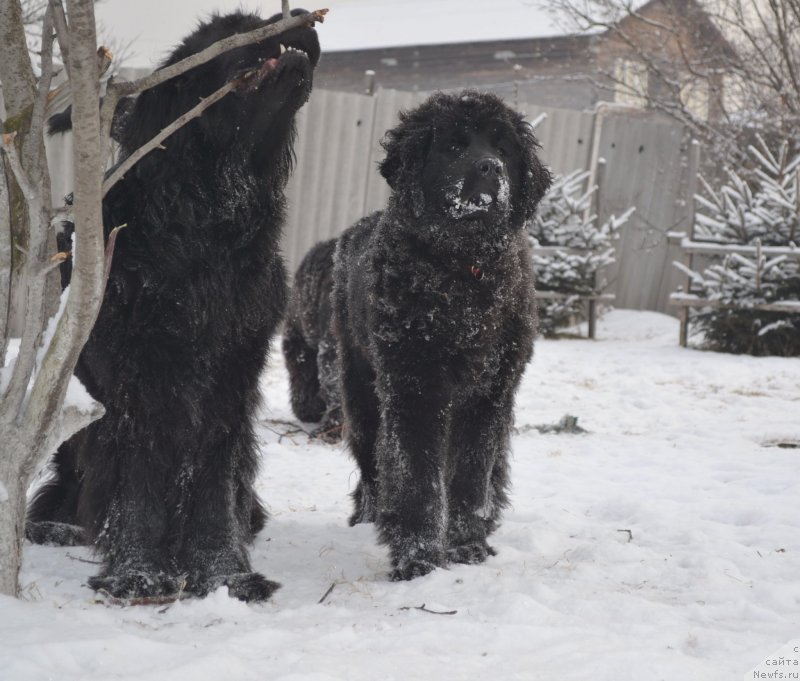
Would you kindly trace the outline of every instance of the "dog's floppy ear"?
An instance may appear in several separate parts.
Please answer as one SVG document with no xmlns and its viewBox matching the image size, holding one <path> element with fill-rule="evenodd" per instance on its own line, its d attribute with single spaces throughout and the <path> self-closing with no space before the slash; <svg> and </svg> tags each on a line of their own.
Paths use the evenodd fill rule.
<svg viewBox="0 0 800 681">
<path fill-rule="evenodd" d="M 529 123 L 520 118 L 516 126 L 516 132 L 519 140 L 521 153 L 520 168 L 520 190 L 513 209 L 515 222 L 521 226 L 533 217 L 540 201 L 551 185 L 552 176 L 548 168 L 544 166 L 537 155 L 537 151 L 540 146 Z"/>
<path fill-rule="evenodd" d="M 418 178 L 427 153 L 431 131 L 430 119 L 426 111 L 416 110 L 400 112 L 400 124 L 387 132 L 381 141 L 381 145 L 386 153 L 385 157 L 379 165 L 379 171 L 394 191 L 400 191 L 404 179 Z"/>
<path fill-rule="evenodd" d="M 394 131 L 389 131 L 383 138 L 380 143 L 385 152 L 385 158 L 379 163 L 379 171 L 392 189 L 396 189 L 397 181 L 402 171 L 403 162 L 402 141 Z"/>
</svg>

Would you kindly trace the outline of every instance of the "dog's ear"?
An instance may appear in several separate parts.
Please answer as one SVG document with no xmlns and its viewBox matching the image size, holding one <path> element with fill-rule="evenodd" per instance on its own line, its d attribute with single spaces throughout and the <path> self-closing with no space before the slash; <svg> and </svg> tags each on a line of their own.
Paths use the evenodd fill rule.
<svg viewBox="0 0 800 681">
<path fill-rule="evenodd" d="M 420 114 L 419 109 L 411 112 L 400 112 L 400 125 L 389 130 L 381 141 L 381 145 L 385 151 L 385 158 L 379 163 L 379 170 L 393 191 L 400 191 L 404 179 L 418 178 L 427 153 L 431 131 L 428 118 Z"/>
<path fill-rule="evenodd" d="M 520 191 L 513 207 L 514 219 L 517 224 L 521 225 L 533 218 L 538 204 L 549 188 L 552 181 L 552 176 L 548 168 L 543 165 L 538 156 L 537 152 L 540 146 L 534 134 L 532 126 L 526 121 L 520 119 L 516 126 L 516 131 L 520 144 L 521 153 L 520 168 Z"/>
<path fill-rule="evenodd" d="M 385 152 L 385 156 L 379 165 L 379 171 L 393 190 L 397 190 L 400 179 L 404 174 L 404 169 L 407 163 L 409 152 L 413 153 L 408 144 L 408 134 L 405 126 L 400 126 L 387 132 L 380 143 Z"/>
</svg>

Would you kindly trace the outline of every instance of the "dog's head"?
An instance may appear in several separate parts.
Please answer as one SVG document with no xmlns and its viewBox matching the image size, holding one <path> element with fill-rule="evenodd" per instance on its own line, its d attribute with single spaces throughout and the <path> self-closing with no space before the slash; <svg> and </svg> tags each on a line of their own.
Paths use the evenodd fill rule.
<svg viewBox="0 0 800 681">
<path fill-rule="evenodd" d="M 531 127 L 520 114 L 508 107 L 495 95 L 473 91 L 465 91 L 457 94 L 435 94 L 414 110 L 401 113 L 399 125 L 388 132 L 382 144 L 386 152 L 380 171 L 394 191 L 408 201 L 417 216 L 424 214 L 452 220 L 479 220 L 493 224 L 507 224 L 518 230 L 533 216 L 537 205 L 549 186 L 551 178 L 549 171 L 541 164 L 536 152 L 539 147 Z"/>
<path fill-rule="evenodd" d="M 316 30 L 302 26 L 250 45 L 229 51 L 210 61 L 143 93 L 137 100 L 123 135 L 122 146 L 129 152 L 140 146 L 177 118 L 232 79 L 239 79 L 240 85 L 168 139 L 164 145 L 186 149 L 185 138 L 192 137 L 191 143 L 205 148 L 211 154 L 237 144 L 250 150 L 252 154 L 269 156 L 269 148 L 273 141 L 290 139 L 294 115 L 309 97 L 314 69 L 321 55 Z M 280 20 L 281 14 L 264 20 L 254 14 L 235 12 L 223 16 L 215 15 L 201 25 L 179 45 L 160 67 L 164 68 L 201 51 L 223 38 L 251 31 Z M 302 10 L 293 10 L 292 15 L 306 13 Z"/>
</svg>

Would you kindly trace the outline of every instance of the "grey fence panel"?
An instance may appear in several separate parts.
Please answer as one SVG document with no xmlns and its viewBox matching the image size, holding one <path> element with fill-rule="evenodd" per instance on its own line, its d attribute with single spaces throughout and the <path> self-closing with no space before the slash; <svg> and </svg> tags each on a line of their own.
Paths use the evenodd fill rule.
<svg viewBox="0 0 800 681">
<path fill-rule="evenodd" d="M 668 296 L 681 280 L 671 263 L 678 255 L 667 243 L 666 234 L 669 230 L 688 229 L 691 211 L 686 156 L 689 144 L 682 126 L 651 114 L 606 108 L 595 113 L 543 108 L 522 103 L 519 107 L 531 121 L 544 112 L 548 117 L 536 128 L 545 162 L 558 174 L 587 167 L 599 158 L 605 158 L 606 168 L 596 204 L 600 221 L 633 205 L 638 209 L 624 229 L 618 248 L 618 260 L 610 275 L 618 307 L 669 311 Z M 390 190 L 376 168 L 384 153 L 379 143 L 386 131 L 397 123 L 399 111 L 417 105 L 426 95 L 380 89 L 373 95 L 315 90 L 297 119 L 296 168 L 287 188 L 288 211 L 282 246 L 291 273 L 308 250 L 316 242 L 338 235 L 357 219 L 385 205 Z M 48 140 L 47 147 L 56 205 L 72 189 L 70 135 Z"/>
<path fill-rule="evenodd" d="M 617 262 L 610 274 L 615 284 L 616 306 L 624 308 L 668 311 L 667 291 L 664 285 L 666 267 L 671 267 L 671 252 L 666 237 L 667 232 L 680 227 L 685 216 L 682 177 L 686 155 L 685 132 L 683 126 L 668 120 L 625 112 L 602 112 L 599 155 L 607 164 L 598 204 L 599 219 L 603 220 L 612 214 L 619 215 L 631 205 L 637 210 L 624 227 L 617 248 Z"/>
<path fill-rule="evenodd" d="M 565 174 L 578 169 L 584 169 L 589 167 L 593 129 L 595 117 L 594 113 L 559 109 L 554 109 L 522 104 L 518 108 L 524 112 L 529 120 L 533 121 L 543 113 L 547 117 L 536 127 L 536 135 L 542 147 L 541 155 L 544 161 L 555 174 Z"/>
<path fill-rule="evenodd" d="M 307 105 L 302 109 L 297 121 L 296 162 L 295 170 L 287 188 L 288 214 L 284 229 L 283 250 L 290 272 L 296 268 L 303 256 L 314 243 L 335 236 L 363 214 L 364 193 L 370 171 L 367 161 L 370 151 L 372 122 L 374 107 L 373 99 L 364 95 L 338 92 L 316 91 Z"/>
</svg>

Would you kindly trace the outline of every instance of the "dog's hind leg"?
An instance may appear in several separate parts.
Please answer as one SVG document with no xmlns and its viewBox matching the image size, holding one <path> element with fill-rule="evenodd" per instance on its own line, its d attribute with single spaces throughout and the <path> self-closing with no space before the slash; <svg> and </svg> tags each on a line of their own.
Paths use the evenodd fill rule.
<svg viewBox="0 0 800 681">
<path fill-rule="evenodd" d="M 77 519 L 77 507 L 82 485 L 78 468 L 76 449 L 82 440 L 84 433 L 80 433 L 61 445 L 55 455 L 52 465 L 53 477 L 40 487 L 29 504 L 26 521 L 25 536 L 31 543 L 67 546 L 82 545 L 86 543 L 85 534 Z"/>
<path fill-rule="evenodd" d="M 320 339 L 317 356 L 317 360 L 320 394 L 325 405 L 325 412 L 322 418 L 322 423 L 313 435 L 326 442 L 333 444 L 340 441 L 342 430 L 342 418 L 341 401 L 338 377 L 338 369 L 336 355 L 336 343 L 331 334 L 327 333 Z"/>
<path fill-rule="evenodd" d="M 283 339 L 282 347 L 290 382 L 290 394 L 292 410 L 296 417 L 302 421 L 309 422 L 318 422 L 322 417 L 325 411 L 325 403 L 320 393 L 320 385 L 318 377 L 317 351 L 307 343 L 299 325 L 290 318 L 286 323 Z"/>
</svg>

